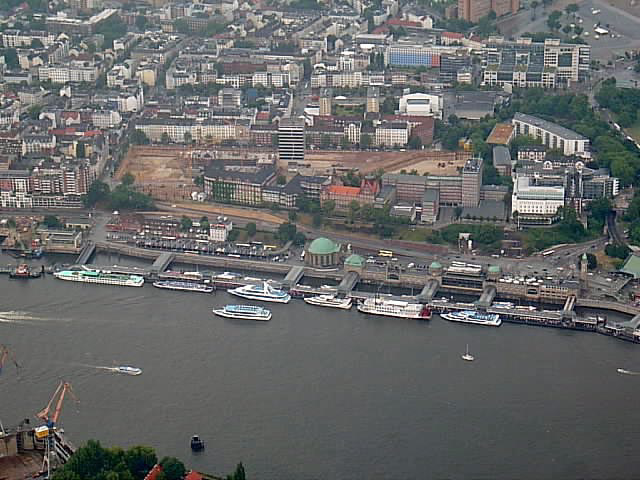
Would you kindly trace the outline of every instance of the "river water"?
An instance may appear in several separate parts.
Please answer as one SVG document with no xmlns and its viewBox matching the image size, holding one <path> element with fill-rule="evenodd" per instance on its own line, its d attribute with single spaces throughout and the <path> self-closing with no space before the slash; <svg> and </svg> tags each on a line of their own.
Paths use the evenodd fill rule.
<svg viewBox="0 0 640 480">
<path fill-rule="evenodd" d="M 76 445 L 95 437 L 107 445 L 151 444 L 162 455 L 178 455 L 192 468 L 212 473 L 227 473 L 241 460 L 252 479 L 381 479 L 470 478 L 478 479 L 549 478 L 638 478 L 637 447 L 640 440 L 640 377 L 615 373 L 618 367 L 640 371 L 640 347 L 596 334 L 505 324 L 499 328 L 453 324 L 436 317 L 429 322 L 404 321 L 309 306 L 296 299 L 288 305 L 270 305 L 274 320 L 266 323 L 227 320 L 212 316 L 211 307 L 235 301 L 225 291 L 214 295 L 160 291 L 147 284 L 142 288 L 99 286 L 62 282 L 50 277 L 26 281 L 1 279 L 0 342 L 9 345 L 23 366 L 19 375 L 8 365 L 0 377 L 0 418 L 7 427 L 43 409 L 61 378 L 71 382 L 80 404 L 65 400 L 60 422 Z M 127 363 L 143 368 L 143 376 L 127 377 L 93 367 Z M 204 454 L 192 455 L 188 441 L 197 432 L 207 443 Z M 468 364 L 459 358 L 468 343 L 477 361 Z"/>
</svg>

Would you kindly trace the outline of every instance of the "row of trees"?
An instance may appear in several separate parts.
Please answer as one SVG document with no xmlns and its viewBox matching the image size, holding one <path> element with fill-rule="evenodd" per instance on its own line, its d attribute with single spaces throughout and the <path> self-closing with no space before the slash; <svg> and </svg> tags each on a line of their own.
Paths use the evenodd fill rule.
<svg viewBox="0 0 640 480">
<path fill-rule="evenodd" d="M 638 111 L 640 108 L 640 90 L 628 88 L 616 88 L 616 79 L 612 78 L 603 82 L 601 87 L 596 94 L 595 98 L 601 106 L 610 110 L 616 114 L 618 123 L 623 127 L 629 127 L 638 121 Z"/>
<path fill-rule="evenodd" d="M 66 464 L 54 473 L 52 480 L 143 480 L 148 473 L 158 462 L 157 456 L 153 448 L 142 446 L 135 446 L 127 450 L 116 447 L 112 448 L 104 448 L 98 441 L 89 440 L 86 445 L 78 449 Z M 165 457 L 160 460 L 161 471 L 156 478 L 160 480 L 182 480 L 187 472 L 185 465 L 175 457 Z M 246 475 L 243 464 L 239 462 L 233 474 L 226 476 L 226 480 L 246 480 Z"/>
</svg>

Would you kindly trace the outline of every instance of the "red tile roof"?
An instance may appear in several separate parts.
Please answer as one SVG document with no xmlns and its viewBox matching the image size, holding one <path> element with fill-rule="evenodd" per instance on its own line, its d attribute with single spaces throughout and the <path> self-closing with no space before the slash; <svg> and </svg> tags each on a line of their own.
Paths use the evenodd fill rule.
<svg viewBox="0 0 640 480">
<path fill-rule="evenodd" d="M 184 477 L 184 480 L 203 480 L 203 478 L 202 474 L 192 470 Z"/>
<path fill-rule="evenodd" d="M 156 480 L 157 477 L 162 470 L 162 467 L 158 464 L 156 464 L 149 472 L 145 477 L 144 480 Z"/>
<path fill-rule="evenodd" d="M 388 26 L 389 25 L 407 27 L 412 27 L 419 28 L 422 26 L 420 23 L 411 21 L 394 18 L 387 21 Z"/>
<path fill-rule="evenodd" d="M 335 194 L 340 195 L 349 196 L 353 196 L 355 197 L 359 195 L 360 191 L 360 187 L 355 187 L 335 185 L 328 186 L 328 191 Z"/>
<path fill-rule="evenodd" d="M 444 32 L 440 35 L 443 37 L 446 37 L 452 39 L 456 39 L 460 40 L 464 38 L 464 35 L 460 33 L 452 32 Z"/>
</svg>

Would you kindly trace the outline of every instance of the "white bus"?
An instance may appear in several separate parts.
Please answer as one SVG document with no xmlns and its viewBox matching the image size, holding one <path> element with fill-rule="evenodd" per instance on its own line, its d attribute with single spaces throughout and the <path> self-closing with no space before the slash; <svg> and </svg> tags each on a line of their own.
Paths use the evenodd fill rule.
<svg viewBox="0 0 640 480">
<path fill-rule="evenodd" d="M 554 251 L 556 250 L 547 250 L 549 251 L 542 252 L 542 256 L 548 256 L 556 252 Z"/>
<path fill-rule="evenodd" d="M 378 256 L 383 257 L 393 257 L 393 252 L 388 250 L 381 250 L 378 252 Z"/>
</svg>

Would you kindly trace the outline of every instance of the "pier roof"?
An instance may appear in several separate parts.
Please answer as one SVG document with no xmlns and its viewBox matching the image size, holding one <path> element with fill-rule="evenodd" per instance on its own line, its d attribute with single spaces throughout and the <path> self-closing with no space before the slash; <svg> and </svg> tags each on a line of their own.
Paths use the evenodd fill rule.
<svg viewBox="0 0 640 480">
<path fill-rule="evenodd" d="M 640 257 L 634 254 L 629 257 L 625 262 L 623 266 L 620 271 L 627 274 L 632 275 L 636 279 L 640 278 Z"/>
</svg>

